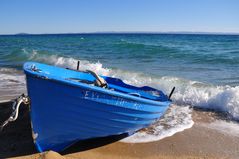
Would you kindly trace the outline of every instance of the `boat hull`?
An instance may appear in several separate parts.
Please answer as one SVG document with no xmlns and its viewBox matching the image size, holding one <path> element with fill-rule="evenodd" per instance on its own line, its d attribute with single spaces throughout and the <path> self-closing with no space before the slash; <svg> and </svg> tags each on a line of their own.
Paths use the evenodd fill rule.
<svg viewBox="0 0 239 159">
<path fill-rule="evenodd" d="M 148 126 L 154 122 L 164 114 L 170 104 L 170 101 L 160 102 L 154 102 L 140 101 L 135 97 L 126 98 L 116 94 L 113 95 L 108 92 L 93 90 L 92 87 L 82 87 L 78 85 L 67 84 L 60 81 L 50 79 L 45 76 L 40 76 L 25 70 L 27 83 L 28 92 L 31 102 L 31 106 L 30 111 L 33 135 L 34 141 L 39 151 L 42 152 L 48 150 L 61 151 L 79 140 L 83 140 L 91 138 L 102 137 L 126 133 L 131 134 L 138 130 L 139 130 Z"/>
</svg>

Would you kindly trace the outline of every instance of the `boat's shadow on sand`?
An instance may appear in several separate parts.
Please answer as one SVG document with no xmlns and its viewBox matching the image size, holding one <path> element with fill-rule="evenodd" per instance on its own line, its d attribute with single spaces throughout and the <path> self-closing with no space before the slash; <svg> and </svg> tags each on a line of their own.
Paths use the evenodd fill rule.
<svg viewBox="0 0 239 159">
<path fill-rule="evenodd" d="M 11 123 L 5 127 L 4 128 L 2 132 L 0 132 L 0 158 L 5 158 L 21 156 L 35 154 L 33 153 L 37 153 L 37 151 L 33 142 L 31 131 L 30 120 L 29 112 L 28 107 L 24 106 L 23 105 L 20 109 L 19 117 L 18 118 L 15 122 Z M 119 135 L 101 138 L 91 139 L 78 142 L 65 150 L 60 154 L 67 154 L 91 149 L 109 144 L 117 141 L 127 136 L 127 134 L 121 134 L 123 135 Z M 7 102 L 3 103 L 0 103 L 0 124 L 2 124 L 2 122 L 8 118 L 11 113 L 11 102 Z"/>
</svg>

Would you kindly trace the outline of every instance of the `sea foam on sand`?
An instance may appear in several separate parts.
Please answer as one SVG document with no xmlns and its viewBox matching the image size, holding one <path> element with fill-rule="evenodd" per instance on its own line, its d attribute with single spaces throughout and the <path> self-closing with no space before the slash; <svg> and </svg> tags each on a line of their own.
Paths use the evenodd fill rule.
<svg viewBox="0 0 239 159">
<path fill-rule="evenodd" d="M 172 105 L 164 116 L 159 120 L 148 128 L 140 131 L 120 141 L 123 141 L 121 142 L 134 143 L 140 143 L 156 141 L 173 135 L 176 133 L 192 127 L 194 123 L 192 119 L 192 109 L 189 108 L 189 106 L 180 106 Z"/>
<path fill-rule="evenodd" d="M 126 83 L 138 86 L 150 86 L 161 90 L 165 93 L 168 94 L 175 85 L 176 89 L 172 97 L 173 102 L 176 106 L 172 106 L 164 118 L 155 123 L 155 125 L 149 130 L 154 133 L 148 133 L 147 130 L 137 133 L 125 141 L 130 142 L 145 142 L 157 140 L 174 134 L 175 133 L 191 127 L 193 124 L 190 107 L 204 108 L 216 111 L 221 111 L 229 115 L 233 119 L 239 120 L 239 86 L 232 87 L 230 86 L 217 86 L 175 77 L 161 76 L 163 77 L 154 77 L 138 72 L 133 72 L 117 69 L 104 68 L 102 63 L 98 62 L 94 63 L 84 60 L 80 60 L 80 68 L 83 70 L 90 69 L 101 75 L 111 76 L 113 77 L 120 78 Z M 16 96 L 26 91 L 24 75 L 15 69 L 1 68 L 0 71 L 0 87 L 3 93 Z M 42 62 L 63 67 L 76 68 L 77 63 L 77 59 L 55 55 L 42 55 L 35 50 L 32 52 L 26 52 L 29 60 Z"/>
</svg>

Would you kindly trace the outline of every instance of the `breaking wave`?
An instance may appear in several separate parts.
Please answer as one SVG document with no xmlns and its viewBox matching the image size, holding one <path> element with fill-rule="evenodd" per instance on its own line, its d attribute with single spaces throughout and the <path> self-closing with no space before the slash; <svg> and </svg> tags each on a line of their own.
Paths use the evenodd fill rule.
<svg viewBox="0 0 239 159">
<path fill-rule="evenodd" d="M 176 89 L 172 97 L 174 104 L 163 118 L 157 122 L 150 128 L 139 132 L 124 140 L 124 142 L 146 142 L 158 140 L 174 134 L 187 128 L 189 128 L 194 124 L 191 115 L 191 110 L 188 106 L 193 107 L 209 109 L 223 112 L 233 119 L 239 120 L 239 86 L 232 87 L 230 86 L 216 86 L 196 81 L 193 81 L 176 77 L 162 76 L 155 77 L 144 74 L 140 72 L 132 72 L 118 69 L 104 68 L 102 63 L 98 62 L 93 63 L 85 60 L 80 60 L 80 69 L 84 70 L 87 69 L 93 70 L 101 75 L 111 76 L 121 78 L 124 82 L 140 86 L 146 85 L 163 90 L 167 95 L 175 85 Z M 0 90 L 11 90 L 3 92 L 5 94 L 10 93 L 12 96 L 12 90 L 14 90 L 15 94 L 19 93 L 20 94 L 26 90 L 24 76 L 21 71 L 15 69 L 5 68 L 0 68 Z M 63 67 L 76 68 L 77 62 L 77 58 L 65 57 L 55 54 L 54 55 L 34 50 L 30 52 L 22 48 L 22 50 L 25 55 L 25 59 L 20 62 L 27 61 L 36 61 L 46 63 Z M 166 124 L 164 126 L 160 123 Z"/>
<path fill-rule="evenodd" d="M 229 116 L 237 120 L 239 119 L 239 86 L 232 87 L 230 86 L 216 86 L 203 83 L 195 81 L 192 81 L 180 78 L 174 77 L 153 77 L 147 76 L 142 73 L 135 72 L 131 72 L 120 70 L 105 68 L 104 69 L 102 64 L 98 62 L 96 63 L 91 63 L 87 61 L 81 61 L 80 67 L 84 70 L 85 69 L 90 69 L 95 71 L 99 74 L 103 75 L 107 75 L 123 79 L 124 82 L 135 85 L 140 86 L 148 85 L 162 90 L 168 94 L 175 85 L 176 90 L 172 98 L 175 104 L 180 105 L 189 105 L 193 107 L 201 108 L 206 109 L 210 109 L 216 111 L 221 111 L 229 114 Z M 59 57 L 55 62 L 56 65 L 66 66 L 70 66 L 74 68 L 76 65 L 77 61 L 71 58 L 65 58 Z"/>
<path fill-rule="evenodd" d="M 173 100 L 175 104 L 180 105 L 189 105 L 194 107 L 201 108 L 210 109 L 216 111 L 221 111 L 229 114 L 229 116 L 235 119 L 239 119 L 239 86 L 232 87 L 230 86 L 216 86 L 203 83 L 195 81 L 192 81 L 180 78 L 174 77 L 153 77 L 147 76 L 142 73 L 135 72 L 131 72 L 115 69 L 104 68 L 102 64 L 98 62 L 96 63 L 91 63 L 88 61 L 81 61 L 80 66 L 81 69 L 90 69 L 96 71 L 98 74 L 111 76 L 123 79 L 124 82 L 135 85 L 140 86 L 148 85 L 156 88 L 161 89 L 168 94 L 175 85 L 176 90 L 173 96 Z M 50 58 L 52 64 L 63 66 L 75 68 L 77 62 L 78 61 L 72 58 L 67 58 L 60 57 L 56 58 Z"/>
<path fill-rule="evenodd" d="M 80 60 L 80 69 L 84 70 L 87 69 L 93 70 L 101 75 L 106 75 L 121 78 L 124 82 L 135 85 L 140 86 L 148 85 L 162 90 L 168 94 L 175 85 L 176 89 L 172 99 L 176 105 L 189 105 L 195 107 L 209 109 L 216 111 L 220 111 L 230 114 L 228 115 L 235 119 L 239 119 L 239 86 L 232 87 L 230 86 L 216 86 L 199 82 L 197 81 L 193 81 L 176 77 L 163 76 L 161 77 L 154 77 L 138 72 L 131 72 L 123 70 L 117 69 L 104 68 L 102 63 L 98 62 L 94 63 L 84 60 Z M 75 58 L 59 56 L 60 55 L 53 55 L 48 53 L 40 52 L 34 50 L 30 52 L 22 48 L 23 53 L 28 57 L 24 60 L 33 61 L 37 61 L 63 67 L 76 68 L 77 62 L 78 60 Z M 16 79 L 19 80 L 19 76 L 14 70 L 10 70 L 11 74 L 4 75 L 2 68 L 1 72 L 1 80 L 5 80 L 9 78 L 9 81 Z"/>
</svg>

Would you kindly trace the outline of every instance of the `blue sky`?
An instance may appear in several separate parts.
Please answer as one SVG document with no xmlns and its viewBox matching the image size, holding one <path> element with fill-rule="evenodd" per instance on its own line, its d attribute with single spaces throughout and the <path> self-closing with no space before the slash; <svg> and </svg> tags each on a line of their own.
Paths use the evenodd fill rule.
<svg viewBox="0 0 239 159">
<path fill-rule="evenodd" d="M 93 32 L 104 32 L 109 31 L 124 32 L 129 31 L 138 32 L 142 31 L 153 32 L 182 31 L 191 31 L 195 32 L 199 31 L 206 32 L 234 32 L 239 33 L 239 0 L 0 0 L 0 34 L 11 34 L 24 32 L 29 33 L 70 33 Z"/>
</svg>

